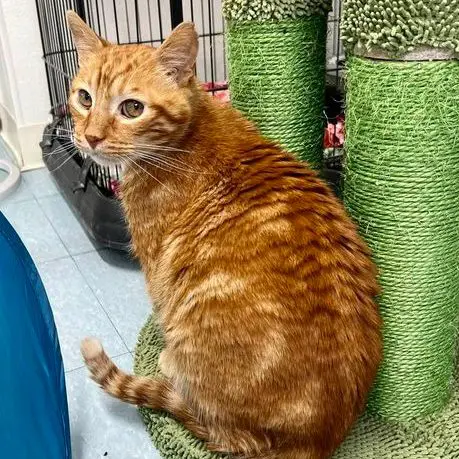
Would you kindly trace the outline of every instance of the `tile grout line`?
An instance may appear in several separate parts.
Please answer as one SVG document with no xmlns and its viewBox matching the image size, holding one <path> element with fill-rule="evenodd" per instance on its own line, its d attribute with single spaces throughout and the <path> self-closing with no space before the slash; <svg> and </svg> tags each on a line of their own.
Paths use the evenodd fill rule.
<svg viewBox="0 0 459 459">
<path fill-rule="evenodd" d="M 46 213 L 43 207 L 37 198 L 35 198 L 36 201 L 38 206 L 42 212 L 46 219 L 50 224 L 53 230 L 61 243 L 67 254 L 66 256 L 59 257 L 55 259 L 51 260 L 47 260 L 46 262 L 53 261 L 66 258 L 71 257 L 71 255 L 68 249 L 53 223 Z"/>
<path fill-rule="evenodd" d="M 62 243 L 67 252 L 69 257 L 77 256 L 93 252 L 98 250 L 98 248 L 94 246 L 92 242 L 83 227 L 82 228 L 84 234 L 88 239 L 93 246 L 93 248 L 89 250 L 84 250 L 80 252 L 75 253 L 71 253 L 65 242 L 61 237 L 58 230 L 54 225 L 52 221 L 48 216 L 43 206 L 40 202 L 40 200 L 49 200 L 58 197 L 62 198 L 62 199 L 67 206 L 69 206 L 66 199 L 64 195 L 58 192 L 55 194 L 47 195 L 40 198 L 36 198 L 36 202 L 37 201 L 40 208 L 56 233 L 59 239 Z M 69 208 L 71 214 L 75 219 L 78 223 L 81 226 L 77 218 L 74 214 L 71 208 Z M 48 261 L 54 261 L 53 259 Z M 58 257 L 61 258 L 66 258 L 64 257 Z"/>
<path fill-rule="evenodd" d="M 14 195 L 14 191 L 11 196 L 7 196 L 2 204 L 5 206 L 27 202 L 35 201 L 39 203 L 39 199 L 44 199 L 62 195 L 56 187 L 56 192 L 51 194 L 47 194 L 46 196 L 38 196 L 34 193 L 33 188 L 31 183 L 29 183 L 26 177 L 27 172 L 32 172 L 33 170 L 29 171 L 20 171 L 20 182 L 19 187 L 22 183 L 26 190 L 30 192 L 30 197 L 20 198 L 16 200 L 12 199 Z M 45 166 L 42 168 L 47 170 Z M 39 169 L 33 169 L 36 170 L 41 170 Z M 43 210 L 41 206 L 39 207 Z M 1 205 L 0 210 L 1 212 Z"/>
<path fill-rule="evenodd" d="M 69 370 L 65 370 L 65 375 L 75 372 L 84 368 L 86 368 L 86 365 L 82 364 L 81 366 L 76 367 Z M 111 356 L 110 359 L 115 359 L 128 355 L 128 354 L 132 356 L 132 354 L 129 350 L 128 352 L 121 353 L 114 356 Z"/>
<path fill-rule="evenodd" d="M 32 194 L 36 200 L 51 198 L 57 196 L 63 196 L 57 184 L 55 183 L 50 171 L 46 166 L 21 172 L 22 177 L 20 178 L 25 182 L 26 186 Z M 26 176 L 28 172 L 32 173 L 36 171 L 43 171 L 50 176 L 46 178 L 55 186 L 55 191 L 50 194 L 46 194 L 42 196 L 37 196 L 34 192 L 33 184 L 28 181 Z"/>
<path fill-rule="evenodd" d="M 11 195 L 10 195 L 6 197 L 1 206 L 0 204 L 0 209 L 9 206 L 17 204 L 21 204 L 27 202 L 36 201 L 36 199 L 34 195 L 30 196 L 32 197 L 24 198 L 20 198 L 17 200 L 10 200 L 10 196 L 13 196 Z"/>
<path fill-rule="evenodd" d="M 86 277 L 80 268 L 77 261 L 75 260 L 74 256 L 70 255 L 70 257 L 74 263 L 79 273 L 80 273 L 89 289 L 96 299 L 100 306 L 103 311 L 112 325 L 128 352 L 131 352 L 124 339 L 118 330 L 114 323 L 112 319 L 105 308 L 104 307 L 101 301 L 96 293 L 88 281 Z"/>
<path fill-rule="evenodd" d="M 9 195 L 3 200 L 5 201 L 0 201 L 0 210 L 1 212 L 1 208 L 7 207 L 9 206 L 27 202 L 36 201 L 37 201 L 36 197 L 30 189 L 23 176 L 23 174 L 21 171 L 20 178 L 20 182 L 17 189 L 12 192 L 13 193 Z M 15 194 L 18 190 L 21 185 L 21 182 L 24 182 L 24 185 L 29 192 L 30 190 L 30 195 L 29 197 L 19 198 L 17 200 L 13 199 L 13 198 Z"/>
<path fill-rule="evenodd" d="M 38 200 L 36 200 L 38 205 L 42 211 L 48 221 L 68 254 L 68 257 L 62 257 L 65 258 L 70 258 L 74 264 L 91 292 L 102 310 L 105 314 L 128 352 L 130 352 L 130 350 L 114 323 L 99 299 L 99 298 L 92 288 L 83 272 L 81 270 L 77 262 L 74 257 L 69 251 L 67 247 L 50 219 L 40 204 Z M 91 251 L 87 253 L 93 253 Z"/>
<path fill-rule="evenodd" d="M 98 250 L 96 249 L 89 250 L 72 254 L 68 251 L 66 246 L 64 245 L 64 247 L 67 251 L 67 255 L 62 256 L 43 261 L 36 262 L 37 265 L 42 265 L 46 264 L 51 263 L 69 258 L 71 258 L 74 256 L 86 255 L 91 253 L 98 252 Z M 64 243 L 62 239 L 58 236 L 59 238 L 63 244 L 64 244 Z M 57 232 L 55 228 L 53 226 L 53 229 Z"/>
</svg>

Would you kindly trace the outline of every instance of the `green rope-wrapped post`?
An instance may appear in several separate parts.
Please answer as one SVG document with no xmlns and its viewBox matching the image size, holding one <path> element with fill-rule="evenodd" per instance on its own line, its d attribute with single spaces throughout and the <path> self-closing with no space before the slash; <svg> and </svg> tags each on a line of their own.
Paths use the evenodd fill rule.
<svg viewBox="0 0 459 459">
<path fill-rule="evenodd" d="M 370 411 L 393 420 L 404 421 L 437 412 L 443 408 L 449 399 L 453 383 L 459 304 L 459 63 L 453 58 L 459 47 L 459 4 L 458 0 L 416 1 L 408 0 L 368 2 L 360 0 L 344 0 L 343 34 L 349 53 L 347 76 L 346 154 L 344 194 L 345 204 L 359 225 L 361 232 L 371 247 L 379 269 L 382 292 L 379 302 L 384 321 L 384 360 L 368 404 Z"/>
<path fill-rule="evenodd" d="M 324 126 L 322 113 L 324 100 L 325 80 L 326 24 L 327 13 L 330 7 L 330 0 L 224 0 L 223 10 L 228 25 L 226 35 L 229 69 L 229 81 L 232 104 L 258 125 L 262 133 L 270 139 L 277 141 L 287 149 L 317 167 L 321 164 Z"/>
</svg>

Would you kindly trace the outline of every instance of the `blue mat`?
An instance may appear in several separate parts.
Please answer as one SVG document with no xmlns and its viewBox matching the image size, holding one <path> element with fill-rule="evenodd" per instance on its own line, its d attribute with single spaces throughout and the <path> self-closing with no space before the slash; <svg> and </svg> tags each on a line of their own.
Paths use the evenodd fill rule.
<svg viewBox="0 0 459 459">
<path fill-rule="evenodd" d="M 16 233 L 0 212 L 0 459 L 71 459 L 70 437 L 67 401 L 63 366 L 57 334 L 52 314 L 46 293 L 33 261 Z"/>
</svg>

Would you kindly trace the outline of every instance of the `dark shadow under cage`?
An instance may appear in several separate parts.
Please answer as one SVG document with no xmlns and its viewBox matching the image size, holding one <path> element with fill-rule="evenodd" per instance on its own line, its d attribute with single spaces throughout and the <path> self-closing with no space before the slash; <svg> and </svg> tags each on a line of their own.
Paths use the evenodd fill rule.
<svg viewBox="0 0 459 459">
<path fill-rule="evenodd" d="M 196 68 L 196 72 L 205 89 L 220 99 L 229 100 L 224 40 L 225 25 L 221 12 L 221 0 L 59 0 L 36 0 L 53 121 L 46 127 L 41 145 L 45 162 L 86 231 L 95 240 L 104 246 L 124 250 L 128 249 L 130 239 L 117 195 L 118 185 L 123 172 L 120 168 L 99 166 L 76 150 L 71 141 L 72 125 L 67 106 L 67 99 L 72 79 L 77 70 L 77 56 L 66 23 L 65 14 L 68 9 L 74 10 L 102 37 L 112 42 L 121 44 L 136 43 L 159 45 L 176 25 L 185 20 L 194 22 L 198 31 L 200 48 Z M 324 140 L 324 157 L 328 176 L 334 181 L 339 170 L 343 137 L 342 83 L 343 54 L 339 36 L 340 0 L 334 0 L 334 8 L 329 17 L 329 31 L 327 49 L 327 95 L 324 110 L 326 125 Z"/>
</svg>

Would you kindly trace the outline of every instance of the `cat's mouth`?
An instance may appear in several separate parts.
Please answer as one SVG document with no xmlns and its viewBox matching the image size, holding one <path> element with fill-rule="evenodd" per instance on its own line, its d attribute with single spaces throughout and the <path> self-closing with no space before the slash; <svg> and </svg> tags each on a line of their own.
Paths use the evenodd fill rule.
<svg viewBox="0 0 459 459">
<path fill-rule="evenodd" d="M 111 155 L 109 155 L 96 151 L 86 151 L 87 154 L 98 164 L 102 166 L 116 166 L 121 165 L 121 161 L 117 158 Z"/>
<path fill-rule="evenodd" d="M 109 154 L 104 152 L 100 150 L 95 150 L 82 147 L 78 146 L 79 150 L 86 155 L 90 157 L 93 161 L 101 166 L 105 167 L 114 166 L 120 166 L 122 163 L 122 161 L 114 155 Z"/>
</svg>

